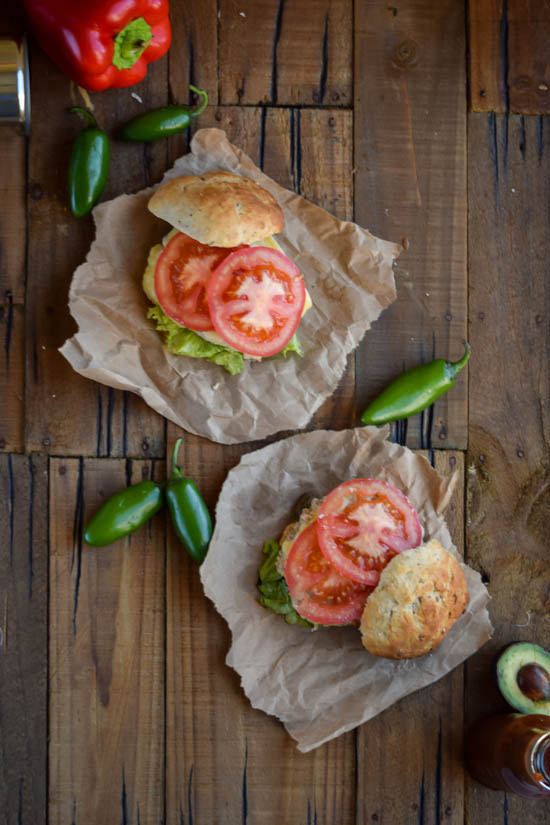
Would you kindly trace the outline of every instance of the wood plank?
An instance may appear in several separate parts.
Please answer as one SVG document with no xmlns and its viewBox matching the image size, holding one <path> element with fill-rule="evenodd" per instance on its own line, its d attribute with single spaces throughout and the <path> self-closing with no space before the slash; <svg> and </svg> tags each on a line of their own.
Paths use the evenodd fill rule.
<svg viewBox="0 0 550 825">
<path fill-rule="evenodd" d="M 482 573 L 492 597 L 489 607 L 495 630 L 494 636 L 467 665 L 466 711 L 468 723 L 506 705 L 495 688 L 492 676 L 494 655 L 510 641 L 531 640 L 547 647 L 550 634 L 547 522 L 550 513 L 548 456 L 550 439 L 548 353 L 550 349 L 550 329 L 547 320 L 550 303 L 546 250 L 549 220 L 550 154 L 543 138 L 550 127 L 549 118 L 473 115 L 469 119 L 469 227 L 471 344 L 476 354 L 470 373 L 470 447 L 468 455 L 468 562 Z M 533 825 L 545 819 L 540 804 L 485 789 L 473 782 L 468 782 L 469 825 L 502 821 L 503 811 L 508 825 Z"/>
<path fill-rule="evenodd" d="M 2 389 L 0 396 L 0 452 L 22 452 L 24 448 L 24 405 L 25 363 L 25 338 L 24 305 L 14 304 L 10 293 L 7 289 L 2 295 L 0 306 L 0 333 L 3 342 L 2 353 L 0 360 L 0 385 Z"/>
<path fill-rule="evenodd" d="M 36 47 L 32 54 L 33 127 L 30 141 L 28 205 L 29 223 L 28 276 L 26 353 L 29 367 L 26 384 L 26 450 L 59 454 L 159 456 L 164 454 L 164 421 L 138 398 L 109 390 L 76 374 L 57 350 L 76 329 L 67 309 L 67 296 L 73 271 L 84 259 L 94 235 L 92 216 L 77 220 L 69 213 L 66 191 L 66 171 L 73 139 L 83 125 L 66 111 L 73 103 L 84 103 L 69 83 Z M 109 179 L 103 198 L 137 190 L 158 180 L 166 168 L 168 147 L 163 142 L 157 147 L 113 143 Z M 110 132 L 139 109 L 166 102 L 166 60 L 151 65 L 146 79 L 132 89 L 107 91 L 91 96 L 98 124 Z M 144 102 L 140 104 L 131 95 L 139 94 Z M 71 415 L 67 415 L 67 398 L 70 398 Z"/>
<path fill-rule="evenodd" d="M 281 820 L 290 825 L 311 821 L 332 821 L 347 825 L 355 822 L 354 735 L 350 733 L 309 754 L 300 754 L 280 723 L 251 708 L 240 688 L 238 676 L 223 663 L 230 643 L 228 628 L 204 595 L 196 567 L 189 561 L 169 530 L 167 581 L 167 825 L 193 821 L 215 822 L 223 810 L 227 825 L 249 820 L 263 824 Z M 200 125 L 218 125 L 276 180 L 347 215 L 350 208 L 350 162 L 351 122 L 348 112 L 298 112 L 290 110 L 222 107 L 208 110 Z M 196 480 L 212 510 L 228 470 L 236 464 L 243 453 L 259 446 L 251 444 L 224 447 L 185 433 L 180 459 L 185 472 Z M 336 400 L 326 405 L 316 419 L 317 426 L 347 427 L 350 417 L 349 394 L 339 389 Z M 168 446 L 181 432 L 168 423 Z M 312 169 L 321 170 L 321 184 L 316 188 Z M 315 153 L 309 153 L 312 141 L 318 141 Z M 353 385 L 353 371 L 348 378 Z"/>
<path fill-rule="evenodd" d="M 510 112 L 529 114 L 550 114 L 550 59 L 548 49 L 548 32 L 550 24 L 550 6 L 546 3 L 535 3 L 530 0 L 510 0 L 507 6 L 508 36 L 508 64 L 509 106 Z"/>
<path fill-rule="evenodd" d="M 229 0 L 219 2 L 219 61 L 224 68 L 221 77 L 220 102 L 226 104 L 236 103 L 257 105 L 263 103 L 282 105 L 350 105 L 352 98 L 352 3 L 348 0 L 304 0 L 299 3 L 286 3 L 282 0 L 242 0 L 237 4 Z"/>
<path fill-rule="evenodd" d="M 0 155 L 3 173 L 0 183 L 0 201 L 3 206 L 3 214 L 0 225 L 0 333 L 4 345 L 0 362 L 0 384 L 3 388 L 0 398 L 0 450 L 19 452 L 23 450 L 24 436 L 23 432 L 24 378 L 25 373 L 23 307 L 25 295 L 25 259 L 26 237 L 25 195 L 26 183 L 26 138 L 11 127 L 4 126 L 0 135 Z"/>
<path fill-rule="evenodd" d="M 508 80 L 505 67 L 506 55 L 508 54 L 507 9 L 510 3 L 503 0 L 469 0 L 468 9 L 469 96 L 470 107 L 473 111 L 484 112 L 504 112 L 507 108 L 507 86 Z"/>
<path fill-rule="evenodd" d="M 547 3 L 533 3 L 528 0 L 469 0 L 469 66 L 470 106 L 473 111 L 502 113 L 507 111 L 524 114 L 550 114 L 550 63 L 548 58 L 547 33 L 550 22 L 550 10 Z"/>
<path fill-rule="evenodd" d="M 443 822 L 453 825 L 464 825 L 464 809 L 462 748 L 463 668 L 459 667 L 437 682 L 403 699 L 358 729 L 357 751 L 358 761 L 357 823 L 377 822 L 404 825 L 414 822 L 431 825 Z M 459 471 L 459 481 L 446 517 L 453 540 L 460 551 L 464 543 L 464 456 L 461 452 L 434 451 L 431 462 L 443 476 Z"/>
<path fill-rule="evenodd" d="M 161 476 L 154 462 L 101 459 L 52 459 L 50 465 L 50 661 L 49 822 L 53 825 L 94 825 L 108 811 L 123 822 L 161 823 L 164 809 L 164 687 L 165 521 L 162 514 L 128 538 L 104 548 L 92 548 L 82 543 L 82 529 L 94 511 L 113 493 L 144 478 Z"/>
<path fill-rule="evenodd" d="M 403 243 L 407 248 L 396 264 L 398 298 L 374 326 L 357 352 L 357 402 L 362 409 L 389 381 L 404 370 L 435 357 L 457 359 L 463 352 L 461 342 L 466 335 L 466 138 L 464 10 L 463 4 L 447 0 L 435 6 L 422 0 L 414 0 L 391 15 L 383 4 L 373 0 L 356 5 L 355 28 L 355 220 L 381 237 Z M 428 413 L 408 419 L 408 446 L 462 448 L 466 446 L 466 374 L 461 375 L 453 391 L 442 396 Z"/>
<path fill-rule="evenodd" d="M 0 757 L 0 822 L 4 825 L 31 825 L 46 822 L 47 790 L 47 621 L 48 571 L 47 500 L 48 492 L 47 459 L 37 456 L 30 457 L 6 455 L 0 457 L 0 719 L 1 738 Z"/>
<path fill-rule="evenodd" d="M 177 103 L 187 101 L 189 93 L 188 88 L 189 83 L 207 92 L 210 106 L 218 104 L 218 21 L 216 0 L 188 0 L 184 3 L 176 3 L 171 5 L 170 16 L 174 44 L 168 54 L 170 86 L 169 91 L 171 99 Z"/>
</svg>

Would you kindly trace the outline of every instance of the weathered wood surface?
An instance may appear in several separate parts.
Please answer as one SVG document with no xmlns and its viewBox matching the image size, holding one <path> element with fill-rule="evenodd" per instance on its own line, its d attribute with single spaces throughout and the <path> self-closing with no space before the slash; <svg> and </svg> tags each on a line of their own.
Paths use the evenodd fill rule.
<svg viewBox="0 0 550 825">
<path fill-rule="evenodd" d="M 0 257 L 0 333 L 2 341 L 2 351 L 0 361 L 0 386 L 4 389 L 0 394 L 0 451 L 21 452 L 23 448 L 24 432 L 24 339 L 25 255 L 24 232 L 25 222 L 25 165 L 26 141 L 23 135 L 16 133 L 10 126 L 0 137 L 0 154 L 2 169 L 0 184 L 0 202 L 5 210 L 2 222 L 2 253 Z"/>
<path fill-rule="evenodd" d="M 219 50 L 221 90 L 220 102 L 225 104 L 320 105 L 351 105 L 351 90 L 353 45 L 352 28 L 352 3 L 348 0 L 305 0 L 299 3 L 290 3 L 283 0 L 223 0 L 219 4 Z"/>
<path fill-rule="evenodd" d="M 161 478 L 168 448 L 180 432 L 134 396 L 89 382 L 72 372 L 56 349 L 74 329 L 66 305 L 71 273 L 84 258 L 93 236 L 93 219 L 74 220 L 68 211 L 64 180 L 70 145 L 81 124 L 67 110 L 81 95 L 32 45 L 33 134 L 27 147 L 0 134 L 2 164 L 0 370 L 0 498 L 0 825 L 80 825 L 100 821 L 176 825 L 227 823 L 423 824 L 534 825 L 545 821 L 546 808 L 482 788 L 464 775 L 461 752 L 464 711 L 467 723 L 499 706 L 490 678 L 491 659 L 501 644 L 524 637 L 544 644 L 548 636 L 548 557 L 543 530 L 548 517 L 548 284 L 545 251 L 548 247 L 549 123 L 545 118 L 469 116 L 469 202 L 466 198 L 466 45 L 470 54 L 470 102 L 485 84 L 481 105 L 505 110 L 547 99 L 535 81 L 546 82 L 547 63 L 539 60 L 546 7 L 513 0 L 470 3 L 468 26 L 463 3 L 410 0 L 401 5 L 343 0 L 208 2 L 172 2 L 173 47 L 136 88 L 91 95 L 97 119 L 108 130 L 144 108 L 189 100 L 188 83 L 207 89 L 211 104 L 192 128 L 219 126 L 273 178 L 329 210 L 407 246 L 396 267 L 399 301 L 379 319 L 349 363 L 340 385 L 307 428 L 352 427 L 368 398 L 393 374 L 435 355 L 457 357 L 468 319 L 474 358 L 454 390 L 425 415 L 393 428 L 392 438 L 416 446 L 447 447 L 430 453 L 442 473 L 458 468 L 461 480 L 447 518 L 459 548 L 468 524 L 468 559 L 489 581 L 495 638 L 462 669 L 402 701 L 362 727 L 308 754 L 300 754 L 278 721 L 252 709 L 224 658 L 230 642 L 227 626 L 204 597 L 197 570 L 185 556 L 161 514 L 145 531 L 108 549 L 83 547 L 80 536 L 85 520 L 107 495 L 147 472 Z M 189 145 L 190 133 L 148 146 L 114 144 L 106 199 L 153 184 Z M 180 463 L 199 484 L 212 511 L 228 470 L 258 443 L 226 447 L 184 433 Z M 470 297 L 466 304 L 466 206 L 469 210 Z M 9 11 L 5 31 L 21 24 L 21 11 Z"/>
<path fill-rule="evenodd" d="M 491 679 L 494 658 L 499 649 L 511 641 L 531 640 L 547 647 L 550 634 L 550 587 L 548 535 L 550 512 L 549 458 L 550 454 L 550 373 L 548 368 L 550 292 L 546 251 L 550 221 L 548 194 L 550 183 L 550 152 L 541 137 L 550 125 L 548 118 L 475 114 L 469 118 L 470 162 L 469 185 L 470 223 L 470 302 L 471 344 L 476 355 L 470 367 L 470 441 L 468 455 L 468 561 L 484 575 L 492 595 L 491 613 L 495 628 L 494 638 L 467 664 L 466 715 L 469 723 L 496 708 L 506 708 Z M 542 823 L 549 812 L 534 801 L 528 802 L 508 794 L 505 799 L 469 781 L 467 803 L 471 822 Z"/>
<path fill-rule="evenodd" d="M 506 9 L 507 3 L 502 0 L 469 0 L 468 5 L 469 79 L 469 99 L 472 111 L 497 112 L 507 111 L 507 66 L 508 42 Z"/>
<path fill-rule="evenodd" d="M 391 9 L 376 0 L 355 5 L 355 91 L 354 112 L 355 220 L 375 234 L 406 246 L 395 267 L 398 299 L 380 318 L 357 351 L 357 398 L 363 408 L 388 382 L 403 371 L 435 357 L 457 359 L 463 352 L 461 341 L 466 337 L 466 207 L 465 37 L 462 5 L 453 0 L 431 5 L 419 0 Z M 467 439 L 466 375 L 461 375 L 452 393 L 443 396 L 428 413 L 409 419 L 405 441 L 409 446 L 465 448 Z"/>
<path fill-rule="evenodd" d="M 147 478 L 162 480 L 158 463 L 137 461 L 57 458 L 50 461 L 50 628 L 49 673 L 49 821 L 52 825 L 95 825 L 107 811 L 112 820 L 126 822 L 161 823 L 164 809 L 164 752 L 165 584 L 164 519 L 163 514 L 126 539 L 108 547 L 93 548 L 82 542 L 83 527 L 93 513 L 108 497 L 126 485 Z"/>
<path fill-rule="evenodd" d="M 550 114 L 550 60 L 548 52 L 548 31 L 550 24 L 550 10 L 547 3 L 532 2 L 528 0 L 469 0 L 469 79 L 470 105 L 473 111 L 502 113 L 507 112 L 527 114 Z"/>
<path fill-rule="evenodd" d="M 48 459 L 44 456 L 8 455 L 0 457 L 0 825 L 32 825 L 46 822 L 47 800 L 47 723 L 48 555 L 47 517 L 48 509 Z"/>
</svg>

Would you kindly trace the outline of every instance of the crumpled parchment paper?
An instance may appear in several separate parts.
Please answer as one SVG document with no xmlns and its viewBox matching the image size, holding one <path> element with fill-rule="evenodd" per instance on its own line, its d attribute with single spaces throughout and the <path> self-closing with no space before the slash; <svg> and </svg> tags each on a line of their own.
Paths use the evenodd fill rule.
<svg viewBox="0 0 550 825">
<path fill-rule="evenodd" d="M 148 302 L 140 286 L 150 247 L 172 228 L 146 209 L 153 187 L 132 195 L 123 195 L 94 208 L 96 235 L 85 262 L 73 273 L 68 306 L 80 329 L 59 350 L 77 372 L 96 381 L 140 395 L 150 407 L 183 428 L 217 442 L 230 444 L 263 438 L 281 430 L 303 428 L 323 401 L 333 393 L 344 371 L 348 354 L 355 348 L 372 323 L 396 297 L 392 265 L 401 247 L 377 238 L 355 224 L 339 220 L 271 180 L 219 129 L 202 129 L 193 137 L 190 153 L 178 159 L 164 179 L 214 169 L 227 169 L 251 178 L 274 194 L 285 214 L 285 230 L 276 238 L 304 275 L 314 305 L 301 322 L 298 332 L 305 357 L 275 357 L 258 363 L 247 361 L 241 375 L 231 376 L 222 367 L 197 359 L 174 355 L 164 349 L 152 322 L 146 319 Z"/>
<path fill-rule="evenodd" d="M 242 687 L 253 706 L 280 718 L 302 752 L 310 750 L 375 716 L 400 698 L 435 681 L 472 655 L 491 635 L 492 627 L 486 606 L 489 596 L 479 574 L 463 564 L 471 600 L 466 611 L 445 637 L 436 651 L 416 659 L 396 661 L 370 656 L 362 646 L 359 632 L 353 627 L 312 630 L 286 624 L 282 618 L 258 605 L 256 585 L 263 541 L 280 537 L 301 494 L 325 495 L 342 481 L 359 477 L 378 477 L 395 485 L 407 495 L 418 512 L 423 529 L 423 542 L 436 537 L 447 550 L 458 556 L 443 516 L 450 500 L 456 477 L 442 479 L 423 457 L 402 446 L 385 441 L 390 428 L 365 427 L 337 432 L 318 431 L 293 436 L 243 456 L 239 464 L 228 474 L 216 507 L 216 527 L 206 560 L 199 569 L 205 592 L 231 628 L 232 643 L 226 662 L 240 674 Z"/>
</svg>

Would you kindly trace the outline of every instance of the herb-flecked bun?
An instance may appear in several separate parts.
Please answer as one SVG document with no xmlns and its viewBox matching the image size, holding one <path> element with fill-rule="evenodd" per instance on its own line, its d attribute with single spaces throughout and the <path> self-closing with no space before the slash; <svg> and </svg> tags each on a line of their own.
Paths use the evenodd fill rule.
<svg viewBox="0 0 550 825">
<path fill-rule="evenodd" d="M 251 180 L 223 170 L 207 171 L 199 176 L 185 176 L 172 179 L 160 187 L 149 200 L 148 207 L 153 214 L 169 223 L 177 229 L 205 245 L 223 247 L 235 247 L 241 244 L 249 244 L 282 231 L 284 224 L 283 214 L 274 197 L 267 191 Z"/>
<path fill-rule="evenodd" d="M 372 655 L 395 659 L 403 659 L 421 656 L 435 649 L 458 618 L 462 615 L 469 601 L 469 595 L 463 571 L 457 559 L 442 547 L 438 540 L 433 540 L 416 548 L 404 551 L 393 557 L 381 574 L 379 583 L 367 600 L 361 620 L 362 643 Z"/>
</svg>

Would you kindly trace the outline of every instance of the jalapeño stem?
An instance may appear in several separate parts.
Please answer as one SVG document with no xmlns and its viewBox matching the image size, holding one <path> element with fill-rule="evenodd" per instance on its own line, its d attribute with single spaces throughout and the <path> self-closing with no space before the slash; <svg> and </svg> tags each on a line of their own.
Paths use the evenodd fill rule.
<svg viewBox="0 0 550 825">
<path fill-rule="evenodd" d="M 69 109 L 70 112 L 78 115 L 83 118 L 88 120 L 91 126 L 95 128 L 98 128 L 96 119 L 92 113 L 88 110 L 83 107 L 78 106 L 74 106 Z"/>
<path fill-rule="evenodd" d="M 471 348 L 468 342 L 464 340 L 463 344 L 465 348 L 465 352 L 461 359 L 455 362 L 446 361 L 445 368 L 446 374 L 450 380 L 454 381 L 458 374 L 469 361 L 471 352 Z"/>
<path fill-rule="evenodd" d="M 171 470 L 171 478 L 179 479 L 183 477 L 181 469 L 177 464 L 177 459 L 180 446 L 184 438 L 178 438 L 175 442 L 172 455 Z"/>
<path fill-rule="evenodd" d="M 197 108 L 189 112 L 191 117 L 195 117 L 201 114 L 207 106 L 208 102 L 208 95 L 206 91 L 199 89 L 193 85 L 189 85 L 189 89 L 199 96 L 202 96 L 203 100 Z"/>
</svg>

